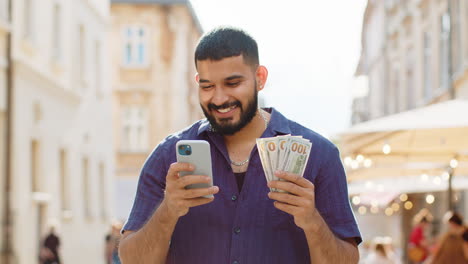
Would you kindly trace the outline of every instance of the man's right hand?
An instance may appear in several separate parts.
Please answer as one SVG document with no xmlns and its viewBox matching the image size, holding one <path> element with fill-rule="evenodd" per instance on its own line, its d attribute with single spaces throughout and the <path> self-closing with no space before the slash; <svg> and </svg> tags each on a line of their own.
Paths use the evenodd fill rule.
<svg viewBox="0 0 468 264">
<path fill-rule="evenodd" d="M 166 183 L 165 196 L 161 206 L 170 216 L 178 218 L 188 213 L 189 208 L 209 203 L 213 201 L 215 197 L 205 198 L 201 196 L 207 196 L 218 193 L 219 189 L 216 185 L 208 188 L 185 189 L 187 185 L 202 183 L 210 183 L 211 181 L 210 176 L 200 175 L 188 175 L 181 177 L 178 172 L 185 171 L 192 171 L 195 169 L 193 165 L 188 163 L 176 163 L 171 164 L 168 172 L 166 176 Z"/>
</svg>

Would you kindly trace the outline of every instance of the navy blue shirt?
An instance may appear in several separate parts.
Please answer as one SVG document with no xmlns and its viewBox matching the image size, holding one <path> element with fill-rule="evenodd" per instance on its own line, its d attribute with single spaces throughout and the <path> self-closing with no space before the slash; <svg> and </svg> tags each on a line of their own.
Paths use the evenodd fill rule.
<svg viewBox="0 0 468 264">
<path fill-rule="evenodd" d="M 230 263 L 248 264 L 269 263 L 310 263 L 309 249 L 303 230 L 296 226 L 292 216 L 275 208 L 272 201 L 267 195 L 269 191 L 256 146 L 252 151 L 242 190 L 239 194 L 237 182 L 231 167 L 227 149 L 222 136 L 212 131 L 208 120 L 200 120 L 185 130 L 169 136 L 159 144 L 146 161 L 141 173 L 133 208 L 123 230 L 138 231 L 152 215 L 164 198 L 165 180 L 169 165 L 176 161 L 175 144 L 182 139 L 202 139 L 210 142 L 211 148 L 214 184 L 219 187 L 219 193 L 215 195 L 214 201 L 208 204 L 191 208 L 187 214 L 179 219 L 172 237 L 167 259 L 167 263 L 205 263 L 209 264 Z M 308 180 L 315 184 L 316 207 L 333 233 L 341 239 L 354 238 L 360 244 L 361 238 L 348 198 L 346 177 L 337 148 L 329 141 L 318 134 L 286 118 L 273 108 L 265 109 L 271 113 L 271 120 L 262 137 L 270 137 L 287 134 L 300 135 L 310 140 L 313 145 L 304 175 Z"/>
</svg>

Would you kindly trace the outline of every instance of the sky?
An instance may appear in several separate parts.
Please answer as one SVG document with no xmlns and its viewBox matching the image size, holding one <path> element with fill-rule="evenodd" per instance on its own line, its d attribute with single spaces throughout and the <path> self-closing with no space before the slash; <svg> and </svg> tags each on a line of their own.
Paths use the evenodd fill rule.
<svg viewBox="0 0 468 264">
<path fill-rule="evenodd" d="M 291 0 L 287 1 L 267 0 L 190 0 L 204 30 L 208 31 L 217 26 L 228 25 L 242 28 L 255 38 L 259 46 L 260 63 L 268 68 L 269 76 L 265 89 L 260 92 L 268 107 L 273 106 L 289 118 L 328 137 L 343 131 L 350 126 L 351 104 L 351 92 L 355 71 L 361 50 L 360 41 L 362 21 L 366 0 Z"/>
</svg>

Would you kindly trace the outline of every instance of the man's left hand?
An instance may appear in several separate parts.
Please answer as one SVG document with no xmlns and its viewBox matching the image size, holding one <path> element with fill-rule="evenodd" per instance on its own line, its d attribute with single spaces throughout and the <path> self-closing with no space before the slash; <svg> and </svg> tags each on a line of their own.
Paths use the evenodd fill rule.
<svg viewBox="0 0 468 264">
<path fill-rule="evenodd" d="M 316 220 L 319 215 L 315 207 L 315 195 L 314 184 L 301 176 L 285 172 L 275 172 L 275 176 L 286 181 L 272 181 L 268 182 L 268 187 L 283 190 L 290 193 L 272 192 L 268 193 L 269 198 L 275 200 L 274 205 L 276 208 L 290 214 L 294 217 L 294 221 L 296 225 L 304 230 L 315 229 L 317 222 Z"/>
</svg>

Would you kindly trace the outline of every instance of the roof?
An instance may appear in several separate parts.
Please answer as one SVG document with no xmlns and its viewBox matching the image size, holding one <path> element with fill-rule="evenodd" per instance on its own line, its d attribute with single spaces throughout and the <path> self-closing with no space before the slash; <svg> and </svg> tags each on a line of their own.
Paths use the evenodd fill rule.
<svg viewBox="0 0 468 264">
<path fill-rule="evenodd" d="M 191 0 L 111 0 L 112 5 L 113 4 L 145 4 L 166 5 L 186 5 L 192 17 L 194 23 L 201 35 L 203 33 L 203 29 L 200 22 L 190 1 Z"/>
</svg>

